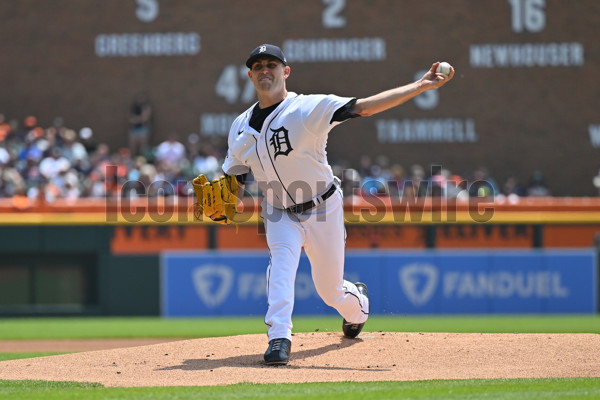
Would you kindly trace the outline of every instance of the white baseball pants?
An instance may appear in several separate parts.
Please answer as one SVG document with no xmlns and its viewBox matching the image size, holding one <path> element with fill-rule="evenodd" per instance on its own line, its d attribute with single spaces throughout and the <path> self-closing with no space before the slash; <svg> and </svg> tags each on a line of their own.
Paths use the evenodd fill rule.
<svg viewBox="0 0 600 400">
<path fill-rule="evenodd" d="M 302 214 L 296 214 L 274 208 L 263 202 L 263 218 L 270 255 L 270 263 L 267 270 L 267 287 L 268 309 L 264 322 L 268 327 L 268 339 L 285 338 L 292 340 L 292 314 L 294 303 L 294 286 L 302 247 L 310 260 L 312 278 L 318 294 L 326 304 L 336 309 L 345 320 L 351 323 L 362 323 L 367 320 L 369 307 L 368 300 L 364 295 L 360 294 L 354 284 L 343 279 L 344 271 L 345 232 L 344 222 L 343 199 L 339 190 L 320 205 Z"/>
</svg>

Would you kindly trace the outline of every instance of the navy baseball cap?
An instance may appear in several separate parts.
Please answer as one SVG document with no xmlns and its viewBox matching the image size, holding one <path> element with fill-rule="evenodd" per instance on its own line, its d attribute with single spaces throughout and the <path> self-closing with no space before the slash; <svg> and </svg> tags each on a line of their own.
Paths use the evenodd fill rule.
<svg viewBox="0 0 600 400">
<path fill-rule="evenodd" d="M 246 62 L 246 66 L 249 68 L 252 68 L 252 64 L 260 57 L 267 56 L 271 56 L 279 60 L 287 67 L 287 62 L 284 54 L 280 48 L 274 45 L 268 44 L 262 44 L 254 49 L 250 54 L 250 55 Z"/>
</svg>

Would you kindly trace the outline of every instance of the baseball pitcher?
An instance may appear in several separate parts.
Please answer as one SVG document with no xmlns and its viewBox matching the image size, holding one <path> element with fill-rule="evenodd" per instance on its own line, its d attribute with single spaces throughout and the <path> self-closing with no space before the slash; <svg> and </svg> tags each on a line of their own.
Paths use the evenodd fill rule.
<svg viewBox="0 0 600 400">
<path fill-rule="evenodd" d="M 247 60 L 248 76 L 256 90 L 258 102 L 237 117 L 231 127 L 228 139 L 228 153 L 222 168 L 226 175 L 209 183 L 203 174 L 193 181 L 201 211 L 212 220 L 225 224 L 234 223 L 238 188 L 242 188 L 246 175 L 251 171 L 264 195 L 261 206 L 270 258 L 266 273 L 268 308 L 265 319 L 269 343 L 264 358 L 267 364 L 287 364 L 290 358 L 292 338 L 292 313 L 294 302 L 294 284 L 302 248 L 309 258 L 313 280 L 318 293 L 325 303 L 336 309 L 343 318 L 342 329 L 346 337 L 355 338 L 361 331 L 369 315 L 369 298 L 366 285 L 360 282 L 354 283 L 344 280 L 344 251 L 346 234 L 344 224 L 343 196 L 326 158 L 326 145 L 329 132 L 337 125 L 351 118 L 372 115 L 399 105 L 427 90 L 439 88 L 453 78 L 454 70 L 450 65 L 448 73 L 436 72 L 440 63 L 436 61 L 422 78 L 412 83 L 360 99 L 327 95 L 306 95 L 289 92 L 286 85 L 291 70 L 281 49 L 271 44 L 262 44 L 254 49 Z"/>
</svg>

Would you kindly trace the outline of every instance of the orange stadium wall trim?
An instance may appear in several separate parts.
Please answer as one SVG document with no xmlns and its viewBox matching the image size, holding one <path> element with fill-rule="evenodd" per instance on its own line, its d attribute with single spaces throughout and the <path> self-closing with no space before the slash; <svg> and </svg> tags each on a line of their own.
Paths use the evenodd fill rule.
<svg viewBox="0 0 600 400">
<path fill-rule="evenodd" d="M 600 229 L 600 198 L 525 198 L 515 205 L 503 202 L 479 203 L 478 207 L 493 210 L 488 221 L 483 223 L 471 217 L 468 204 L 445 204 L 441 206 L 426 200 L 409 206 L 394 204 L 385 197 L 375 200 L 346 200 L 347 248 L 386 248 L 390 249 L 457 248 L 589 247 L 595 245 Z M 122 212 L 117 201 L 101 199 L 82 199 L 74 203 L 59 199 L 53 203 L 37 203 L 24 207 L 10 199 L 1 199 L 0 204 L 0 225 L 114 225 L 114 232 L 110 241 L 111 251 L 116 254 L 156 254 L 163 250 L 178 249 L 266 249 L 263 226 L 256 216 L 260 211 L 255 202 L 247 201 L 244 207 L 245 223 L 226 227 L 202 221 L 194 221 L 186 200 L 157 200 L 160 204 L 144 201 L 134 204 L 135 211 Z M 135 220 L 128 220 L 121 215 L 137 215 Z M 483 214 L 480 210 L 476 210 L 475 216 Z"/>
</svg>

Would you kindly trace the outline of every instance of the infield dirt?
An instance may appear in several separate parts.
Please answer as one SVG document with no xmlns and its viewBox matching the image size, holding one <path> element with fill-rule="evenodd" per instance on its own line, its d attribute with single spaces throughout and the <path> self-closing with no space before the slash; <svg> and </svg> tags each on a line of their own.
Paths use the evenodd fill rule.
<svg viewBox="0 0 600 400">
<path fill-rule="evenodd" d="M 263 364 L 263 354 L 267 346 L 266 335 L 244 335 L 231 337 L 173 340 L 148 342 L 114 341 L 96 341 L 102 350 L 0 362 L 0 379 L 14 379 L 97 382 L 110 387 L 228 385 L 242 382 L 263 383 L 353 381 L 397 381 L 443 379 L 585 377 L 600 377 L 600 334 L 488 334 L 364 332 L 356 339 L 345 339 L 341 333 L 317 332 L 294 334 L 291 361 L 287 366 L 270 367 Z M 5 352 L 8 344 L 13 351 L 33 351 L 15 348 L 18 342 L 0 342 L 0 348 Z M 45 351 L 67 351 L 65 346 L 52 350 L 48 342 Z M 70 341 L 74 352 L 77 343 L 84 347 L 84 342 Z M 38 340 L 36 351 L 42 351 Z M 121 345 L 134 347 L 110 348 Z M 77 350 L 89 350 L 89 346 Z"/>
</svg>

